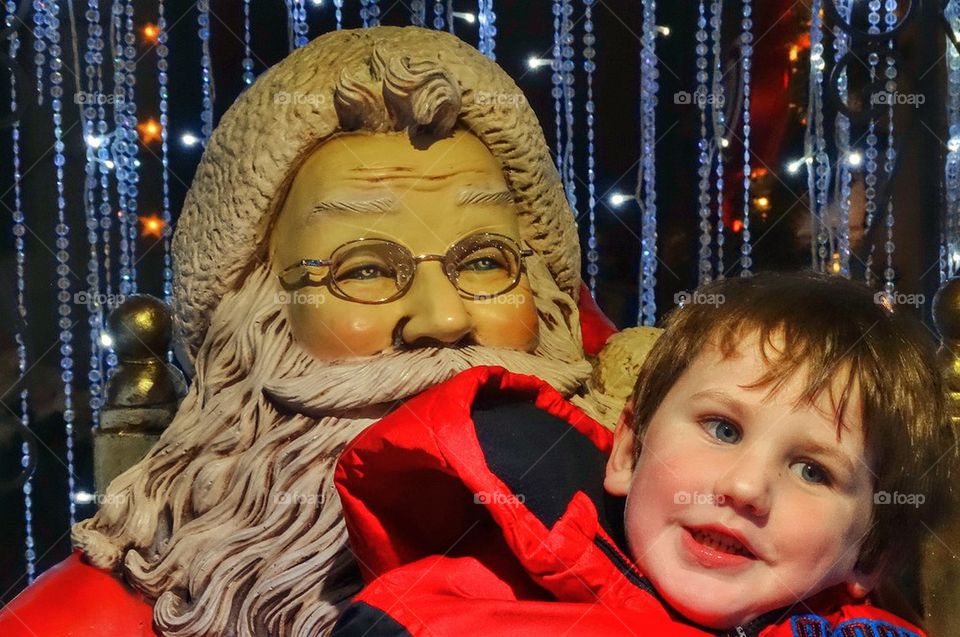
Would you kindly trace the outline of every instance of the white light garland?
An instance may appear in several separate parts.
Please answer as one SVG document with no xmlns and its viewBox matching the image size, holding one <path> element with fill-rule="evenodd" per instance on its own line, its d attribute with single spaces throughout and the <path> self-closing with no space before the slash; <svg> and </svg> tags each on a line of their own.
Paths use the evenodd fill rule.
<svg viewBox="0 0 960 637">
<path fill-rule="evenodd" d="M 655 157 L 656 145 L 656 105 L 658 89 L 658 76 L 656 50 L 656 0 L 643 0 L 643 17 L 641 61 L 641 161 L 642 180 L 638 180 L 638 201 L 642 201 L 641 224 L 641 257 L 638 323 L 648 327 L 654 325 L 656 320 L 656 301 L 655 296 L 657 260 L 657 219 Z"/>
<path fill-rule="evenodd" d="M 12 231 L 16 255 L 17 325 L 14 335 L 17 351 L 17 365 L 18 381 L 22 384 L 28 370 L 26 345 L 22 328 L 27 325 L 27 311 L 25 303 L 25 273 L 26 261 L 24 237 L 27 232 L 22 204 L 20 157 L 20 123 L 16 120 L 12 126 L 12 146 L 14 206 Z M 33 475 L 28 474 L 21 488 L 24 505 L 24 553 L 27 585 L 34 581 L 36 556 L 33 532 Z M 9 43 L 8 54 L 12 64 L 17 64 L 20 42 L 16 27 L 16 2 L 8 0 L 5 5 L 6 10 L 5 25 L 13 28 Z M 19 394 L 19 421 L 25 432 L 29 430 L 29 393 L 24 385 Z M 29 443 L 25 438 L 21 444 L 20 470 L 27 471 L 33 461 Z M 16 113 L 18 108 L 16 73 L 11 72 L 10 79 L 10 113 Z"/>
<path fill-rule="evenodd" d="M 588 218 L 587 261 L 586 270 L 588 286 L 592 295 L 596 295 L 596 279 L 599 272 L 599 249 L 596 227 L 596 187 L 595 183 L 596 173 L 595 146 L 595 105 L 593 87 L 593 80 L 596 69 L 596 53 L 594 46 L 596 39 L 592 11 L 595 0 L 584 0 L 583 66 L 586 74 L 586 102 L 587 146 L 587 185 L 588 197 L 587 202 Z"/>
<path fill-rule="evenodd" d="M 752 29 L 753 25 L 751 0 L 743 0 L 741 44 L 741 65 L 743 100 L 742 113 L 743 171 L 743 224 L 741 234 L 741 254 L 740 258 L 741 276 L 750 276 L 753 262 L 750 227 L 750 217 L 751 195 L 750 190 L 752 173 L 750 140 L 751 136 L 751 71 L 753 43 Z"/>
</svg>

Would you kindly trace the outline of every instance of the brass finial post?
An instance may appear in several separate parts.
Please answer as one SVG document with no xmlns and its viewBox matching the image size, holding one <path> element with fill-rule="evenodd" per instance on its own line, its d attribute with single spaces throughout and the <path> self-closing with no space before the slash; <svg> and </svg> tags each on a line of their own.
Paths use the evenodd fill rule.
<svg viewBox="0 0 960 637">
<path fill-rule="evenodd" d="M 170 310 L 160 299 L 147 295 L 132 295 L 112 311 L 107 319 L 107 330 L 119 362 L 106 386 L 99 427 L 94 430 L 94 476 L 97 493 L 102 493 L 111 480 L 142 458 L 158 439 L 175 414 L 180 400 L 186 392 L 186 382 L 180 370 L 165 361 L 172 337 L 172 319 Z"/>
</svg>

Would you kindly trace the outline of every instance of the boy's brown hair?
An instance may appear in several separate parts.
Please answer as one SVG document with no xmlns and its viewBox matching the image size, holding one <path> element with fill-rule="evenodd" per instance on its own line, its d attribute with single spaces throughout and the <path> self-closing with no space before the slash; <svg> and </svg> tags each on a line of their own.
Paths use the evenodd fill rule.
<svg viewBox="0 0 960 637">
<path fill-rule="evenodd" d="M 945 415 L 945 390 L 936 359 L 934 335 L 904 309 L 895 309 L 881 296 L 863 285 L 843 278 L 812 273 L 763 273 L 750 278 L 733 278 L 706 284 L 665 317 L 664 331 L 644 362 L 632 395 L 633 423 L 639 449 L 645 430 L 669 389 L 708 343 L 720 348 L 722 356 L 731 356 L 745 336 L 756 332 L 769 373 L 753 385 L 776 390 L 797 373 L 807 374 L 801 402 L 812 404 L 824 389 L 829 392 L 837 374 L 843 374 L 843 390 L 837 405 L 838 434 L 843 430 L 840 415 L 844 413 L 852 389 L 859 384 L 866 446 L 873 459 L 875 501 L 872 526 L 861 547 L 858 569 L 866 573 L 888 573 L 901 558 L 912 555 L 923 535 L 923 524 L 932 525 L 945 506 L 945 488 L 954 464 L 956 441 Z M 917 507 L 917 498 L 894 498 L 894 494 L 923 496 L 923 503 Z"/>
</svg>

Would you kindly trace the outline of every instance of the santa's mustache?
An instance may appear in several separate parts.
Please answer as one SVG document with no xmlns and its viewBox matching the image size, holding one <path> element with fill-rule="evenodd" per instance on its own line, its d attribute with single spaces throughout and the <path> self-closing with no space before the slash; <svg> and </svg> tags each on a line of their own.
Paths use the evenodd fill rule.
<svg viewBox="0 0 960 637">
<path fill-rule="evenodd" d="M 335 362 L 319 363 L 292 377 L 267 379 L 263 384 L 263 392 L 282 407 L 307 416 L 318 417 L 404 400 L 448 379 L 460 372 L 475 366 L 501 366 L 512 372 L 537 376 L 565 395 L 570 395 L 580 386 L 590 368 L 586 361 L 565 362 L 521 351 L 480 346 L 459 347 L 427 347 L 404 351 L 392 351 L 374 356 Z"/>
</svg>

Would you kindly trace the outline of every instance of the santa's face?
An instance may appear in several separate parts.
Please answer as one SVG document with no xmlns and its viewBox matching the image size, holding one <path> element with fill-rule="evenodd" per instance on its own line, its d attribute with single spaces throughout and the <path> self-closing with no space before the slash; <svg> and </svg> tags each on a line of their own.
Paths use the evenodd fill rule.
<svg viewBox="0 0 960 637">
<path fill-rule="evenodd" d="M 339 136 L 325 143 L 307 158 L 295 177 L 272 236 L 271 248 L 278 273 L 306 259 L 325 261 L 343 256 L 341 247 L 363 239 L 387 240 L 387 248 L 405 249 L 410 255 L 443 255 L 466 238 L 498 235 L 522 250 L 517 215 L 498 162 L 474 135 L 460 131 L 443 140 L 412 140 L 405 134 L 355 134 Z M 439 259 L 421 260 L 415 267 L 405 293 L 385 303 L 365 303 L 343 297 L 354 294 L 376 300 L 379 289 L 389 290 L 393 279 L 385 253 L 363 249 L 343 260 L 343 268 L 334 283 L 324 268 L 281 284 L 287 289 L 277 297 L 285 301 L 292 334 L 307 351 L 320 360 L 340 360 L 366 356 L 398 348 L 425 345 L 475 345 L 533 351 L 538 344 L 538 318 L 526 273 L 519 269 L 519 281 L 504 294 L 476 299 L 455 286 Z M 468 275 L 479 281 L 511 275 L 498 258 L 487 258 L 493 253 L 477 252 L 480 258 L 464 257 L 457 265 L 465 288 Z"/>
</svg>

